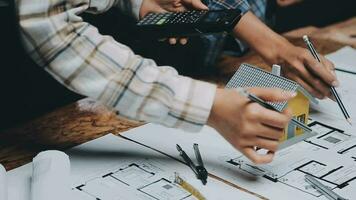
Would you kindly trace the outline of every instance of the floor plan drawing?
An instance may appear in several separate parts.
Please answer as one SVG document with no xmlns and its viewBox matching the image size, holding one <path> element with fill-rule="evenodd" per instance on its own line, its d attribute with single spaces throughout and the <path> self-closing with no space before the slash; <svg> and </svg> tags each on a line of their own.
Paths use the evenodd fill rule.
<svg viewBox="0 0 356 200">
<path fill-rule="evenodd" d="M 163 154 L 136 142 L 110 134 L 75 147 L 65 152 L 70 158 L 71 169 L 69 190 L 71 191 L 70 198 L 64 199 L 83 200 L 126 200 L 130 199 L 141 200 L 196 200 L 196 193 L 192 194 L 187 188 L 175 182 L 176 174 L 207 199 L 214 199 L 225 200 L 236 198 L 247 200 L 257 200 L 262 199 L 252 194 L 237 189 L 219 180 L 209 177 L 207 185 L 203 185 L 201 181 L 197 179 L 193 171 L 186 165 L 178 160 Z M 32 174 L 32 162 L 8 173 L 9 181 L 9 191 L 11 200 L 27 200 L 31 190 L 30 182 Z M 61 197 L 61 194 L 52 194 L 57 196 Z"/>
<path fill-rule="evenodd" d="M 250 191 L 261 195 L 269 199 L 296 199 L 319 200 L 327 199 L 305 181 L 305 175 L 311 175 L 318 180 L 342 196 L 348 199 L 353 199 L 356 195 L 356 137 L 352 131 L 340 129 L 320 121 L 309 119 L 309 126 L 318 133 L 315 137 L 308 138 L 301 142 L 276 152 L 273 162 L 263 165 L 255 165 L 235 149 L 229 147 L 229 143 L 225 141 L 215 132 L 208 127 L 204 128 L 202 132 L 190 136 L 183 132 L 176 132 L 168 131 L 166 128 L 155 125 L 148 125 L 145 130 L 149 129 L 153 132 L 160 138 L 166 137 L 170 139 L 163 143 L 145 136 L 142 129 L 138 129 L 130 133 L 125 134 L 125 137 L 144 143 L 153 148 L 166 153 L 172 156 L 179 156 L 174 148 L 175 143 L 179 141 L 183 146 L 188 147 L 192 145 L 191 143 L 198 143 L 202 150 L 202 154 L 209 155 L 204 161 L 209 172 L 243 188 Z M 185 138 L 186 143 L 183 143 L 183 134 Z"/>
<path fill-rule="evenodd" d="M 98 200 L 125 199 L 144 199 L 167 200 L 171 200 L 194 199 L 191 194 L 172 182 L 172 177 L 162 171 L 159 163 L 151 160 L 145 160 L 145 162 L 139 161 L 125 163 L 112 170 L 109 170 L 103 174 L 92 177 L 83 183 L 72 189 L 78 190 Z"/>
<path fill-rule="evenodd" d="M 341 190 L 350 186 L 350 182 L 356 182 L 356 137 L 341 130 L 326 125 L 316 121 L 308 125 L 320 134 L 315 137 L 306 139 L 304 142 L 297 144 L 277 154 L 274 162 L 270 164 L 259 166 L 254 165 L 246 158 L 242 156 L 228 160 L 225 162 L 247 173 L 265 178 L 273 183 L 282 183 L 288 186 L 316 197 L 322 196 L 318 191 L 313 188 L 305 181 L 304 176 L 308 174 L 316 178 L 328 187 Z"/>
</svg>

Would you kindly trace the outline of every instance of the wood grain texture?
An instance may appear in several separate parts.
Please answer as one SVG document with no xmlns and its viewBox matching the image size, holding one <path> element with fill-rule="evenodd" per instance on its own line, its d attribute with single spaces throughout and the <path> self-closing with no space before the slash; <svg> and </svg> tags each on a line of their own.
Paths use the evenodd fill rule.
<svg viewBox="0 0 356 200">
<path fill-rule="evenodd" d="M 143 124 L 138 122 L 130 121 L 117 116 L 118 112 L 112 110 L 99 103 L 89 99 L 84 99 L 54 111 L 15 128 L 4 131 L 0 134 L 0 163 L 6 166 L 7 170 L 15 168 L 29 162 L 38 152 L 49 149 L 53 149 L 64 150 L 102 136 L 108 133 L 119 134 L 119 133 Z"/>
<path fill-rule="evenodd" d="M 56 110 L 45 115 L 9 130 L 0 132 L 0 162 L 9 170 L 18 167 L 31 161 L 34 156 L 40 151 L 48 149 L 55 149 L 64 150 L 74 146 L 102 136 L 108 133 L 118 134 L 129 129 L 142 125 L 143 123 L 126 120 L 118 117 L 118 112 L 112 110 L 95 101 L 88 99 L 84 99 L 77 102 Z M 269 70 L 271 68 L 255 53 L 250 51 L 246 56 L 239 58 L 228 56 L 223 56 L 219 62 L 218 67 L 220 72 L 209 77 L 201 77 L 201 79 L 216 83 L 222 87 L 234 73 L 240 64 L 246 62 L 260 66 L 265 69 Z M 311 35 L 319 52 L 325 54 L 336 50 L 346 44 L 344 40 L 338 40 L 333 37 L 328 38 Z M 329 28 L 324 31 L 336 35 L 345 30 L 350 31 L 346 28 L 341 30 L 338 25 L 337 28 Z M 295 44 L 302 46 L 304 45 L 300 38 L 292 37 L 291 41 Z M 310 28 L 304 30 L 298 30 L 298 34 L 310 33 Z M 350 27 L 350 24 L 356 25 L 356 21 L 354 18 L 351 22 L 347 22 Z"/>
</svg>

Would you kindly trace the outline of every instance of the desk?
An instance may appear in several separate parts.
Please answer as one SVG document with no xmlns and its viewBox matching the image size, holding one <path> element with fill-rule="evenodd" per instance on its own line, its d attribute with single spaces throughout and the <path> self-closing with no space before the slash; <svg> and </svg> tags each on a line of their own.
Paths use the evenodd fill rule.
<svg viewBox="0 0 356 200">
<path fill-rule="evenodd" d="M 12 129 L 4 131 L 0 133 L 0 162 L 9 170 L 30 162 L 37 153 L 45 149 L 58 149 L 63 150 L 110 133 L 118 134 L 129 129 L 142 125 L 142 123 L 130 121 L 117 117 L 117 112 L 109 109 L 101 104 L 89 99 L 84 99 L 59 109 Z M 314 39 L 317 50 L 323 54 L 329 53 L 338 49 L 347 44 L 356 47 L 356 39 L 350 36 L 356 34 L 356 17 L 347 21 L 324 28 L 320 29 L 313 27 L 308 27 L 290 32 L 284 35 L 296 45 L 305 46 L 300 37 L 304 34 L 308 34 Z M 246 62 L 258 65 L 269 70 L 269 66 L 258 56 L 253 52 L 251 52 L 242 58 L 237 58 L 226 56 L 222 57 L 219 63 L 220 73 L 213 77 L 201 77 L 201 79 L 217 83 L 221 86 L 231 77 L 240 63 Z"/>
</svg>

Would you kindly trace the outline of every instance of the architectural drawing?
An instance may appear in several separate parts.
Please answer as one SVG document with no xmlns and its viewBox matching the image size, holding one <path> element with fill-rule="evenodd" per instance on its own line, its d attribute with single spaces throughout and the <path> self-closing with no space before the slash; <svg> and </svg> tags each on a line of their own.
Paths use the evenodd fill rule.
<svg viewBox="0 0 356 200">
<path fill-rule="evenodd" d="M 149 159 L 144 160 L 139 160 L 126 162 L 121 165 L 116 167 L 113 169 L 91 177 L 83 183 L 73 188 L 74 190 L 78 190 L 92 197 L 97 200 L 115 200 L 119 199 L 160 200 L 171 200 L 194 199 L 191 194 L 186 191 L 178 185 L 173 183 L 173 173 L 167 175 L 160 162 Z"/>
<path fill-rule="evenodd" d="M 275 160 L 270 164 L 259 166 L 254 165 L 246 158 L 242 156 L 228 160 L 225 162 L 245 172 L 255 176 L 260 176 L 268 180 L 272 183 L 281 183 L 318 198 L 322 195 L 309 185 L 304 179 L 304 175 L 308 174 L 313 176 L 326 185 L 331 188 L 341 190 L 350 186 L 350 182 L 356 182 L 356 137 L 343 131 L 326 125 L 316 121 L 308 125 L 318 132 L 318 136 L 308 139 L 303 142 L 286 149 L 276 154 Z"/>
</svg>

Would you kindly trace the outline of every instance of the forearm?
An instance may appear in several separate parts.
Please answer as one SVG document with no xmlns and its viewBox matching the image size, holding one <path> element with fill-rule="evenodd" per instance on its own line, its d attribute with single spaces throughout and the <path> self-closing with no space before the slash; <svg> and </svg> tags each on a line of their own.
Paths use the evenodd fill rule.
<svg viewBox="0 0 356 200">
<path fill-rule="evenodd" d="M 274 63 L 278 63 L 278 50 L 282 45 L 286 45 L 290 43 L 287 40 L 272 30 L 267 26 L 253 14 L 251 12 L 247 12 L 241 19 L 239 23 L 235 27 L 233 31 L 234 36 L 239 38 L 247 42 L 250 46 L 252 48 L 260 54 L 265 59 L 269 62 Z"/>
</svg>

